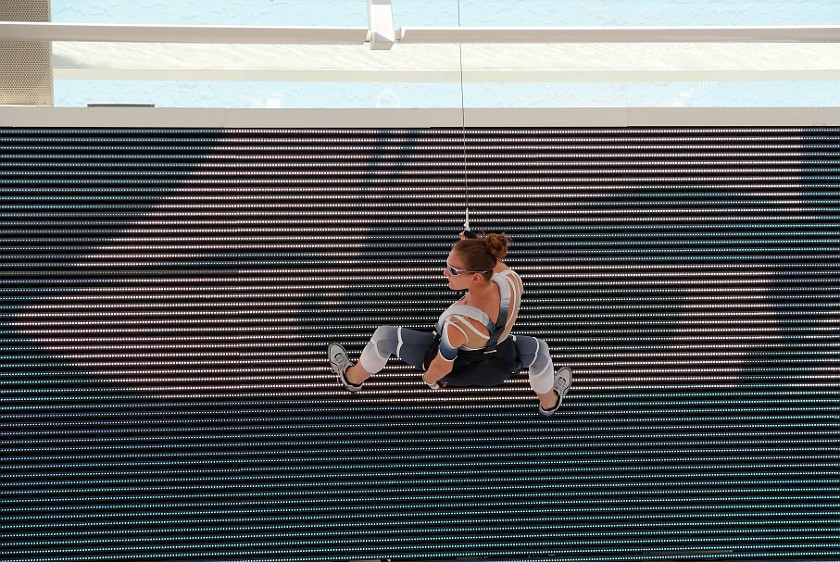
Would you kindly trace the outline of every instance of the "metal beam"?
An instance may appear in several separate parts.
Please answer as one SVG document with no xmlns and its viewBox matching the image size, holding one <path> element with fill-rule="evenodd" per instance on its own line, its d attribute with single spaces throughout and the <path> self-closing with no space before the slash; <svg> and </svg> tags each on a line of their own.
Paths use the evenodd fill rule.
<svg viewBox="0 0 840 562">
<path fill-rule="evenodd" d="M 771 42 L 840 42 L 840 26 L 824 26 L 638 27 L 500 28 L 402 28 L 395 35 L 396 43 L 501 43 L 505 44 L 526 43 L 667 43 L 720 42 L 730 43 Z M 141 25 L 121 24 L 81 24 L 38 22 L 0 22 L 0 40 L 107 42 L 204 43 L 229 44 L 331 44 L 358 45 L 370 40 L 371 31 L 364 28 L 318 27 Z M 376 21 L 376 29 L 384 43 L 388 42 L 387 26 L 390 4 L 372 5 Z"/>
<path fill-rule="evenodd" d="M 225 26 L 177 25 L 84 24 L 19 22 L 0 22 L 0 40 L 49 41 L 151 43 L 257 44 L 340 45 L 362 45 L 368 40 L 368 30 L 364 28 L 320 27 Z"/>
<path fill-rule="evenodd" d="M 420 28 L 402 27 L 397 34 L 398 42 L 407 44 L 426 43 L 496 43 L 508 44 L 525 43 L 667 43 L 720 42 L 730 43 L 769 42 L 840 42 L 840 26 L 827 26 L 764 26 L 754 27 L 740 26 L 718 27 L 586 27 L 554 28 L 472 28 L 466 27 L 444 28 Z"/>
</svg>

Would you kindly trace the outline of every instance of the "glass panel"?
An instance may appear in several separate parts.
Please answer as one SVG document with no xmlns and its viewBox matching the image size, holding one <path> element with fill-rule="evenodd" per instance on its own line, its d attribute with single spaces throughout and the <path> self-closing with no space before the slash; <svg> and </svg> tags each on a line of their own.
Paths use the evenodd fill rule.
<svg viewBox="0 0 840 562">
<path fill-rule="evenodd" d="M 142 0 L 52 0 L 52 21 L 71 23 L 114 23 L 192 25 L 251 25 L 349 27 L 368 27 L 366 0 Z"/>
<path fill-rule="evenodd" d="M 697 108 L 734 107 L 840 107 L 840 81 L 826 81 L 700 82 L 573 82 L 551 83 L 489 83 L 465 85 L 465 107 L 500 108 L 566 108 L 687 107 Z"/>
<path fill-rule="evenodd" d="M 832 25 L 840 23 L 840 3 L 835 0 L 809 0 L 805 2 L 792 2 L 788 0 L 506 0 L 460 0 L 460 18 L 462 27 L 473 27 L 662 26 L 725 26 L 738 25 L 753 26 L 776 25 Z M 395 27 L 435 27 L 458 26 L 459 0 L 393 0 Z"/>
<path fill-rule="evenodd" d="M 172 81 L 89 81 L 63 80 L 56 83 L 56 97 L 65 107 L 82 107 L 88 104 L 153 104 L 157 107 L 244 108 L 427 108 L 460 107 L 460 92 L 458 83 L 398 83 L 376 82 L 357 83 L 321 82 L 286 82 Z"/>
</svg>

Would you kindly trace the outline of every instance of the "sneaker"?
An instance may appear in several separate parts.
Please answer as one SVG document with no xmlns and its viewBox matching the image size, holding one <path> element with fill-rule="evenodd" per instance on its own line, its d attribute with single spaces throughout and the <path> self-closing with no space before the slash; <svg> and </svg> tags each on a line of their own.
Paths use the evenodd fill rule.
<svg viewBox="0 0 840 562">
<path fill-rule="evenodd" d="M 328 347 L 328 352 L 329 362 L 332 369 L 337 375 L 338 382 L 348 390 L 353 393 L 357 392 L 362 389 L 362 385 L 354 385 L 348 382 L 345 375 L 346 371 L 352 364 L 348 357 L 345 349 L 340 345 L 336 343 L 330 343 Z"/>
<path fill-rule="evenodd" d="M 539 412 L 544 416 L 552 416 L 559 408 L 570 387 L 572 379 L 572 371 L 567 367 L 560 367 L 555 374 L 553 390 L 558 394 L 558 401 L 555 407 L 548 410 L 544 409 L 541 404 L 539 407 Z"/>
</svg>

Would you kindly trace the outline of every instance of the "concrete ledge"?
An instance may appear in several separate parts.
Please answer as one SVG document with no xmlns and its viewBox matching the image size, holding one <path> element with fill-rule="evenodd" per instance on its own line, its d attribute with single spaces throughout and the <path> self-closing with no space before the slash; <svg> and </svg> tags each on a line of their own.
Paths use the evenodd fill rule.
<svg viewBox="0 0 840 562">
<path fill-rule="evenodd" d="M 467 109 L 462 113 L 460 108 L 393 109 L 255 109 L 111 107 L 66 108 L 0 106 L 0 127 L 179 128 L 415 128 L 460 127 L 463 121 L 467 127 L 605 127 L 682 126 L 788 126 L 796 127 L 840 126 L 840 107 L 813 108 L 575 108 L 541 109 L 537 108 Z"/>
</svg>

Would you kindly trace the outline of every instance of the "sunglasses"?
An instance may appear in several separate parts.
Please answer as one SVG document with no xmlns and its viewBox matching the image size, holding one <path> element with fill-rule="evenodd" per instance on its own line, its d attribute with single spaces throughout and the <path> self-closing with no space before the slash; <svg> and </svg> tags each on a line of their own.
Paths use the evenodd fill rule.
<svg viewBox="0 0 840 562">
<path fill-rule="evenodd" d="M 446 268 L 450 274 L 450 275 L 454 276 L 458 276 L 464 273 L 485 273 L 485 271 L 480 271 L 461 269 L 454 268 L 447 260 L 446 264 Z"/>
</svg>

